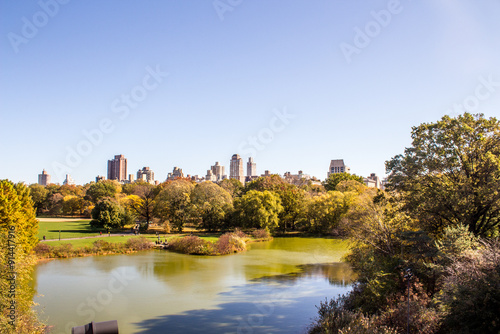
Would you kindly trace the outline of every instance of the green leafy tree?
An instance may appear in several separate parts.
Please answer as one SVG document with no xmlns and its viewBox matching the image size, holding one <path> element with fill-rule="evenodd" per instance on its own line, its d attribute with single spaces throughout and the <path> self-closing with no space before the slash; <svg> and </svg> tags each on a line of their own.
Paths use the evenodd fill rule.
<svg viewBox="0 0 500 334">
<path fill-rule="evenodd" d="M 400 193 L 408 211 L 426 225 L 427 230 L 435 234 L 440 234 L 446 226 L 464 224 L 476 235 L 487 236 L 497 236 L 500 220 L 500 152 L 500 122 L 494 118 L 485 118 L 482 114 L 474 115 L 466 113 L 453 118 L 445 115 L 439 122 L 422 124 L 412 129 L 412 144 L 403 154 L 396 156 L 386 163 L 387 172 L 390 172 L 387 188 Z"/>
<path fill-rule="evenodd" d="M 0 309 L 0 333 L 42 333 L 43 329 L 32 310 L 33 304 L 34 291 L 30 283 L 33 268 L 36 262 L 31 252 L 38 242 L 37 234 L 38 226 L 29 188 L 21 184 L 15 184 L 6 180 L 0 180 Z M 11 318 L 10 308 L 12 300 L 16 304 L 15 319 Z M 15 283 L 15 298 L 12 297 L 11 287 L 13 279 Z M 15 277 L 10 273 L 15 272 Z"/>
<path fill-rule="evenodd" d="M 158 195 L 155 208 L 158 215 L 164 221 L 168 220 L 180 232 L 182 232 L 183 226 L 190 217 L 191 199 L 191 192 L 193 191 L 194 187 L 193 183 L 184 179 L 177 179 L 175 180 L 166 182 L 163 186 L 163 188 Z"/>
<path fill-rule="evenodd" d="M 87 198 L 95 204 L 105 197 L 114 198 L 116 194 L 121 191 L 121 187 L 118 182 L 111 180 L 106 180 L 90 184 L 86 192 Z"/>
<path fill-rule="evenodd" d="M 328 191 L 327 193 L 312 197 L 305 204 L 306 208 L 302 219 L 305 226 L 312 232 L 324 234 L 339 232 L 339 225 L 341 220 L 346 214 L 350 206 L 357 194 L 351 192 L 343 193 L 339 191 Z"/>
<path fill-rule="evenodd" d="M 279 219 L 279 215 L 283 210 L 280 197 L 276 194 L 270 191 L 261 191 L 251 190 L 241 197 L 235 200 L 235 207 L 237 215 L 243 226 L 253 228 L 266 228 L 272 231 L 278 227 Z"/>
<path fill-rule="evenodd" d="M 114 229 L 123 227 L 126 221 L 125 216 L 125 212 L 123 208 L 118 204 L 109 198 L 105 198 L 98 202 L 92 211 L 92 220 L 89 224 L 94 228 Z"/>
<path fill-rule="evenodd" d="M 343 173 L 331 173 L 325 181 L 323 181 L 323 185 L 326 191 L 331 191 L 336 190 L 337 185 L 341 182 L 344 181 L 351 180 L 356 181 L 364 185 L 363 178 L 354 174 L 350 174 L 350 173 L 345 172 Z"/>
<path fill-rule="evenodd" d="M 200 221 L 198 227 L 204 229 L 210 232 L 220 230 L 232 211 L 233 207 L 233 200 L 230 193 L 214 183 L 210 182 L 203 182 L 195 186 L 191 194 L 192 212 L 193 216 Z"/>
<path fill-rule="evenodd" d="M 283 209 L 279 215 L 279 229 L 283 232 L 295 229 L 296 225 L 299 221 L 304 209 L 304 205 L 306 192 L 298 187 L 285 181 L 283 178 L 275 174 L 270 176 L 260 177 L 253 181 L 248 183 L 244 188 L 244 192 L 248 192 L 252 190 L 261 191 L 271 191 L 278 195 L 280 198 Z"/>
<path fill-rule="evenodd" d="M 38 214 L 42 213 L 45 208 L 46 211 L 48 202 L 47 204 L 49 194 L 49 190 L 45 187 L 41 185 L 37 184 L 31 184 L 29 187 L 32 200 L 36 209 L 36 213 Z"/>
</svg>

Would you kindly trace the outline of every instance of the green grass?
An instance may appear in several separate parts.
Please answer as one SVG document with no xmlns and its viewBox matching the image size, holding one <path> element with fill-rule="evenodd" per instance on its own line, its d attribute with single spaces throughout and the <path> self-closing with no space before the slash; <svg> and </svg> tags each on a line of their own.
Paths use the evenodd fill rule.
<svg viewBox="0 0 500 334">
<path fill-rule="evenodd" d="M 86 220 L 73 221 L 63 222 L 39 222 L 39 228 L 38 235 L 39 239 L 43 239 L 44 234 L 47 239 L 59 239 L 59 230 L 61 231 L 60 235 L 61 239 L 68 238 L 72 238 L 94 236 L 99 235 L 99 230 L 92 230 L 89 223 L 91 221 L 88 219 Z"/>
<path fill-rule="evenodd" d="M 140 236 L 129 235 L 123 236 L 110 236 L 112 237 L 104 236 L 96 238 L 78 239 L 73 240 L 49 241 L 43 242 L 52 246 L 57 246 L 65 244 L 72 244 L 74 248 L 79 248 L 87 246 L 91 246 L 94 242 L 101 239 L 108 242 L 115 243 L 122 243 L 126 242 L 129 238 L 136 238 Z M 140 237 L 145 237 L 153 242 L 157 240 L 156 235 L 141 234 Z M 178 237 L 178 235 L 170 235 L 160 234 L 160 240 L 164 241 L 166 236 L 168 241 L 172 238 Z M 202 237 L 202 239 L 213 242 L 215 242 L 219 239 L 216 237 Z"/>
</svg>

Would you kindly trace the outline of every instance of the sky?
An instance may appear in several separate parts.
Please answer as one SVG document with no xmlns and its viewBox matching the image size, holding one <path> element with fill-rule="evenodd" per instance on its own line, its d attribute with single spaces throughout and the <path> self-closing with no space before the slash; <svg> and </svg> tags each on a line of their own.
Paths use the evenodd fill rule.
<svg viewBox="0 0 500 334">
<path fill-rule="evenodd" d="M 343 0 L 135 0 L 84 1 L 66 0 L 14 1 L 0 0 L 0 178 L 35 184 L 43 168 L 52 176 L 52 182 L 61 182 L 69 173 L 79 185 L 94 181 L 97 175 L 107 175 L 107 161 L 120 153 L 127 158 L 129 175 L 146 166 L 154 170 L 156 180 L 163 181 L 176 165 L 186 174 L 203 175 L 218 160 L 229 172 L 230 157 L 237 152 L 245 163 L 251 155 L 257 164 L 257 173 L 303 172 L 324 180 L 331 159 L 342 159 L 356 175 L 367 176 L 373 172 L 382 177 L 385 173 L 384 163 L 411 145 L 411 128 L 425 122 L 435 122 L 445 115 L 455 116 L 466 111 L 500 118 L 500 2 L 496 0 L 351 1 Z"/>
</svg>

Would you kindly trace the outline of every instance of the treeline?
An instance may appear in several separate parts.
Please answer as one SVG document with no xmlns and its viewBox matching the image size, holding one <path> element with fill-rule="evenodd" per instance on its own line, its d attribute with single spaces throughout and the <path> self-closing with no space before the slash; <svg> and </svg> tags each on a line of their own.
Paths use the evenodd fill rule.
<svg viewBox="0 0 500 334">
<path fill-rule="evenodd" d="M 320 303 L 318 320 L 311 326 L 310 333 L 437 333 L 500 333 L 500 244 L 498 239 L 500 222 L 500 122 L 496 119 L 466 113 L 454 118 L 446 116 L 436 123 L 425 123 L 412 129 L 412 144 L 403 154 L 396 156 L 386 163 L 389 176 L 386 192 L 375 194 L 364 192 L 349 209 L 342 220 L 352 244 L 347 260 L 358 274 L 358 280 L 350 294 Z"/>
<path fill-rule="evenodd" d="M 344 234 L 339 224 L 356 198 L 365 192 L 376 193 L 376 190 L 366 188 L 360 177 L 346 173 L 332 175 L 321 185 L 305 184 L 300 187 L 289 183 L 277 175 L 261 177 L 243 186 L 240 181 L 233 179 L 223 180 L 217 184 L 212 182 L 197 183 L 183 178 L 165 182 L 157 186 L 142 182 L 121 185 L 117 182 L 108 180 L 88 184 L 84 186 L 30 185 L 33 202 L 39 214 L 47 214 L 86 215 L 92 217 L 91 224 L 97 228 L 116 229 L 138 222 L 142 229 L 147 229 L 150 223 L 163 226 L 167 232 L 172 229 L 181 232 L 186 225 L 210 232 L 230 230 L 237 228 L 248 228 L 266 229 L 273 232 L 304 231 L 322 234 Z"/>
</svg>

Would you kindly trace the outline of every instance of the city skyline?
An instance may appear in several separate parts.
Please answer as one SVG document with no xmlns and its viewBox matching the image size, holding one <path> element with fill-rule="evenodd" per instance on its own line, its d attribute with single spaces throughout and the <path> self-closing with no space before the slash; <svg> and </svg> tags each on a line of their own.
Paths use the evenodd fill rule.
<svg viewBox="0 0 500 334">
<path fill-rule="evenodd" d="M 212 2 L 119 2 L 114 0 L 96 3 L 44 0 L 29 2 L 1 2 L 0 7 L 0 63 L 1 79 L 0 120 L 5 126 L 0 134 L 0 177 L 17 182 L 35 183 L 42 168 L 52 176 L 51 182 L 62 183 L 69 173 L 79 185 L 107 173 L 105 161 L 118 152 L 127 157 L 129 174 L 148 166 L 162 179 L 177 165 L 186 173 L 203 176 L 216 160 L 229 168 L 228 157 L 237 152 L 245 162 L 251 155 L 258 163 L 258 176 L 265 170 L 280 174 L 300 171 L 324 180 L 330 159 L 341 157 L 355 174 L 365 177 L 373 173 L 385 177 L 384 162 L 403 152 L 411 144 L 411 128 L 422 123 L 438 121 L 443 115 L 455 116 L 466 111 L 500 117 L 500 43 L 496 32 L 500 30 L 500 2 L 487 0 L 483 2 L 439 0 L 435 1 L 380 0 L 358 3 L 342 1 L 306 2 L 297 0 L 268 2 L 261 0 L 226 3 L 225 11 Z"/>
<path fill-rule="evenodd" d="M 174 166 L 173 172 L 169 172 L 165 178 L 155 179 L 155 172 L 149 167 L 144 167 L 138 170 L 136 175 L 127 172 L 128 159 L 122 154 L 118 155 L 114 155 L 114 159 L 108 160 L 108 167 L 107 178 L 100 175 L 95 176 L 95 182 L 102 180 L 115 180 L 122 183 L 130 183 L 138 181 L 142 181 L 152 183 L 159 182 L 163 182 L 177 178 L 192 177 L 196 178 L 196 180 L 218 182 L 226 178 L 234 178 L 239 180 L 244 184 L 262 176 L 279 175 L 285 179 L 295 177 L 310 179 L 325 180 L 314 175 L 304 174 L 302 170 L 298 170 L 298 174 L 293 174 L 293 171 L 279 172 L 274 172 L 267 169 L 261 174 L 257 173 L 257 164 L 253 157 L 249 157 L 246 163 L 246 175 L 245 172 L 243 158 L 237 154 L 233 154 L 229 163 L 230 175 L 225 174 L 225 166 L 220 164 L 218 161 L 208 169 L 206 175 L 192 174 L 183 172 L 182 168 Z M 350 168 L 345 165 L 343 159 L 332 159 L 326 173 L 329 175 L 335 173 L 341 173 L 345 172 L 350 173 Z M 43 169 L 42 174 L 38 174 L 38 184 L 44 185 L 51 184 L 60 184 L 57 182 L 51 182 L 51 176 Z M 88 180 L 82 183 L 75 183 L 71 174 L 66 174 L 64 184 L 78 184 L 83 185 L 92 182 Z M 374 172 L 367 176 L 355 174 L 364 178 L 379 178 Z M 340 168 L 334 168 L 331 166 L 343 166 Z M 123 177 L 116 177 L 117 174 L 123 175 Z M 71 183 L 67 182 L 71 179 Z"/>
</svg>

